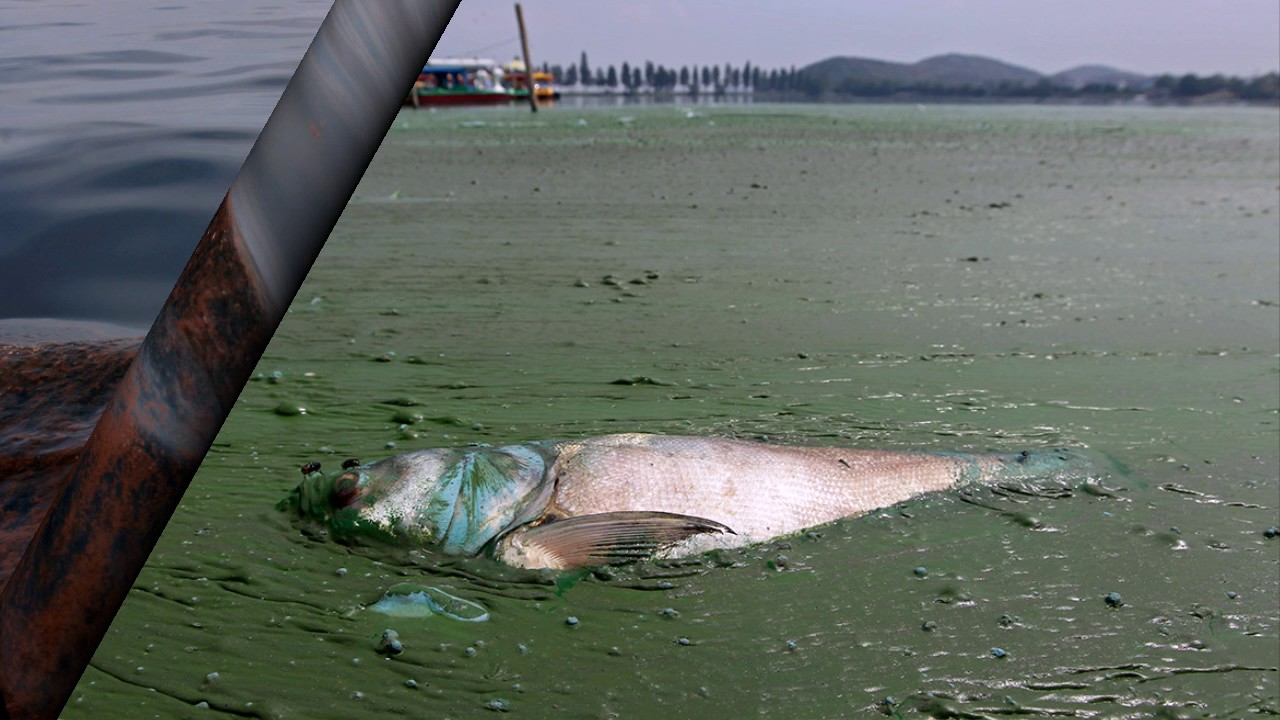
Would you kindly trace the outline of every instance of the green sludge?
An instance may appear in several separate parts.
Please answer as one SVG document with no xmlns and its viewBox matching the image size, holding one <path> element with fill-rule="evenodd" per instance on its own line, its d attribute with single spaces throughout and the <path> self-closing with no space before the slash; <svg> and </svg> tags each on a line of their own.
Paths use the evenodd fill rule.
<svg viewBox="0 0 1280 720">
<path fill-rule="evenodd" d="M 699 118 L 670 107 L 576 110 L 403 113 L 264 357 L 262 372 L 282 371 L 285 383 L 250 383 L 68 706 L 66 718 L 196 716 L 201 700 L 215 710 L 268 718 L 474 716 L 501 698 L 513 714 L 584 717 L 866 717 L 889 707 L 904 718 L 946 714 L 1252 717 L 1280 711 L 1280 566 L 1274 537 L 1280 467 L 1278 114 L 1271 108 L 764 106 L 701 109 Z M 416 448 L 636 431 L 771 437 L 783 441 L 974 452 L 1070 446 L 1112 456 L 1127 469 L 1122 482 L 1053 497 L 989 492 L 937 496 L 766 547 L 720 554 L 710 562 L 612 569 L 573 581 L 416 551 L 305 537 L 273 508 L 312 460 L 335 472 L 346 458 L 369 460 Z M 366 606 L 398 583 L 443 589 L 486 608 L 489 622 L 385 617 Z M 392 418 L 410 395 L 423 419 L 407 437 Z M 403 654 L 380 656 L 375 639 L 389 626 L 401 637 Z M 289 418 L 273 412 L 285 400 L 309 411 Z"/>
</svg>

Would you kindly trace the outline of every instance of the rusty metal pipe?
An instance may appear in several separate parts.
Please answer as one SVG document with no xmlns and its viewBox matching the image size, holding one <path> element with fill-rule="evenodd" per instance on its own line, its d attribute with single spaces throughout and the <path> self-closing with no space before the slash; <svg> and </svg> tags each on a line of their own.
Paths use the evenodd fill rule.
<svg viewBox="0 0 1280 720">
<path fill-rule="evenodd" d="M 81 459 L 70 474 L 0 596 L 0 719 L 55 718 L 63 707 L 345 205 L 460 0 L 337 0 L 316 36 L 84 448 Z"/>
</svg>

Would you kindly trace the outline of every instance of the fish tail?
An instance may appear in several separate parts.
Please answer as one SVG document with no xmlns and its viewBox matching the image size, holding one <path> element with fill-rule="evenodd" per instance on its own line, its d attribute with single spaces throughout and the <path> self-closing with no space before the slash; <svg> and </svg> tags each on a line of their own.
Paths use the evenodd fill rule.
<svg viewBox="0 0 1280 720">
<path fill-rule="evenodd" d="M 953 456 L 967 461 L 960 478 L 962 484 L 974 483 L 983 484 L 1018 483 L 1033 481 L 1074 481 L 1086 479 L 1095 473 L 1095 462 L 1091 456 L 1080 451 L 1067 449 L 1044 449 L 1023 451 L 1015 453 L 997 453 L 979 454 L 957 453 Z"/>
</svg>

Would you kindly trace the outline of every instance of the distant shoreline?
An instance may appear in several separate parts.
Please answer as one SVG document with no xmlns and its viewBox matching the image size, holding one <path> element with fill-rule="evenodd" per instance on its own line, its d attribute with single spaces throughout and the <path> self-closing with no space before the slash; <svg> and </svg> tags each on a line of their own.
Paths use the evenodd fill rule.
<svg viewBox="0 0 1280 720">
<path fill-rule="evenodd" d="M 1280 100 L 1249 100 L 1232 97 L 1207 96 L 1181 99 L 1173 98 L 1087 96 L 1072 97 L 1052 96 L 1041 98 L 1009 96 L 986 96 L 982 97 L 918 95 L 904 94 L 887 97 L 844 96 L 828 93 L 815 97 L 796 92 L 790 93 L 766 92 L 730 92 L 722 94 L 642 91 L 638 92 L 620 92 L 594 88 L 560 89 L 561 104 L 574 104 L 571 100 L 588 100 L 591 105 L 600 104 L 635 105 L 648 104 L 710 105 L 740 105 L 779 103 L 846 105 L 1034 105 L 1156 107 L 1241 107 L 1280 108 Z"/>
</svg>

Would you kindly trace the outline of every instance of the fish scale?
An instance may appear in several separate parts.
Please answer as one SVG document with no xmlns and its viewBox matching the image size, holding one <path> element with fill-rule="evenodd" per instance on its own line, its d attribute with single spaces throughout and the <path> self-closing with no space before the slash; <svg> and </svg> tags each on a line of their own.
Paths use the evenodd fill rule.
<svg viewBox="0 0 1280 720">
<path fill-rule="evenodd" d="M 748 544 L 885 507 L 909 497 L 954 486 L 975 463 L 959 456 L 842 449 L 775 446 L 733 440 L 632 434 L 561 443 L 551 472 L 556 484 L 553 509 L 567 516 L 646 510 L 713 518 L 736 532 L 735 544 Z"/>
</svg>

